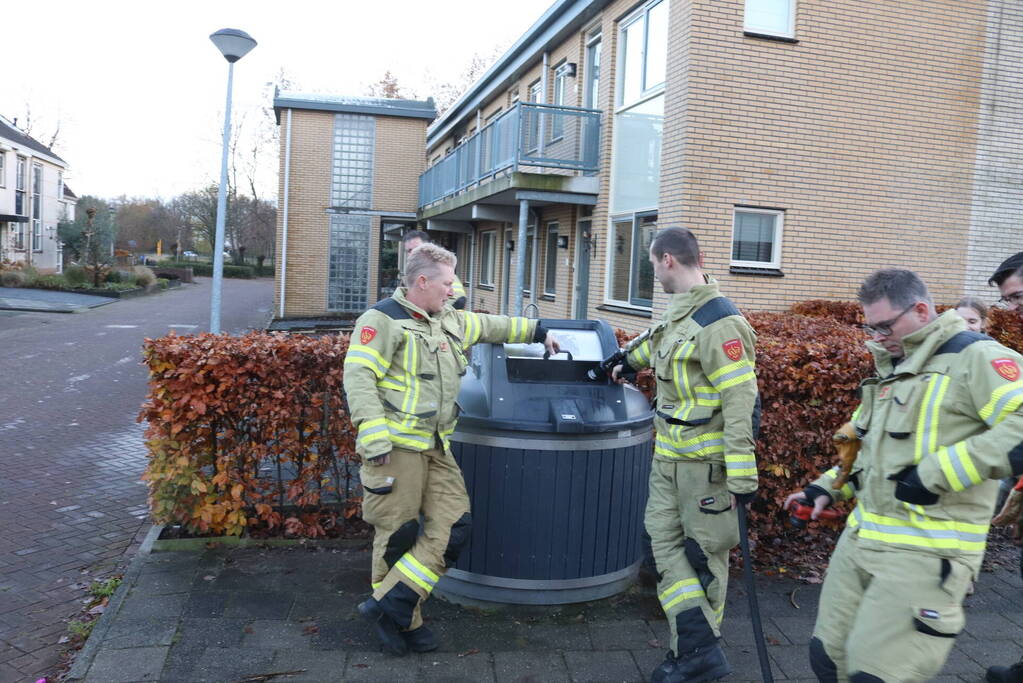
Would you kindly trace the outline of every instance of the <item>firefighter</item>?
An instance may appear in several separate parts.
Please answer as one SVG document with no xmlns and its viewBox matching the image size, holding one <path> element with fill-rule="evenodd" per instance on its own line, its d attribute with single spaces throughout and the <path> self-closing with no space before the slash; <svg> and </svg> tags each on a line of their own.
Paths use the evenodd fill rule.
<svg viewBox="0 0 1023 683">
<path fill-rule="evenodd" d="M 1023 357 L 982 334 L 965 330 L 965 323 L 954 310 L 938 316 L 926 287 L 914 272 L 891 268 L 871 274 L 858 292 L 877 374 L 861 383 L 861 401 L 851 420 L 863 442 L 848 484 L 836 490 L 834 468 L 784 502 L 802 499 L 812 502 L 816 514 L 837 500 L 858 499 L 832 556 L 821 594 L 818 615 L 810 645 L 810 663 L 819 680 L 864 683 L 882 681 L 924 681 L 938 674 L 964 625 L 963 599 L 981 564 L 999 478 L 1023 471 Z"/>
<path fill-rule="evenodd" d="M 670 651 L 650 679 L 655 682 L 711 681 L 732 671 L 718 642 L 726 595 L 729 550 L 739 543 L 736 504 L 749 504 L 759 481 L 754 453 L 754 423 L 759 421 L 759 404 L 754 362 L 755 333 L 730 300 L 721 295 L 717 283 L 703 273 L 703 258 L 694 234 L 680 227 L 661 230 L 651 242 L 649 257 L 656 278 L 671 298 L 662 321 L 652 329 L 649 339 L 637 345 L 613 371 L 614 377 L 650 366 L 656 376 L 655 447 L 644 523 L 651 542 L 658 582 L 657 591 L 671 630 Z"/>
<path fill-rule="evenodd" d="M 457 418 L 456 400 L 470 347 L 477 342 L 506 343 L 543 342 L 551 355 L 559 351 L 559 343 L 535 320 L 458 311 L 446 304 L 454 279 L 455 255 L 429 242 L 412 251 L 406 263 L 404 286 L 357 318 L 344 365 L 344 383 L 352 424 L 357 429 L 356 450 L 363 463 L 360 475 L 364 490 L 363 518 L 374 527 L 371 597 L 358 606 L 361 614 L 372 623 L 384 651 L 396 655 L 437 649 L 437 639 L 422 622 L 421 606 L 445 571 L 453 565 L 469 538 L 471 523 L 468 497 L 461 472 L 450 451 L 448 440 Z"/>
<path fill-rule="evenodd" d="M 425 243 L 429 243 L 430 239 L 427 233 L 421 230 L 413 230 L 405 233 L 402 237 L 401 240 L 405 253 L 406 261 L 413 250 Z M 448 299 L 448 303 L 458 310 L 465 309 L 467 302 L 467 298 L 466 291 L 461 281 L 455 275 L 452 286 L 452 293 Z"/>
</svg>

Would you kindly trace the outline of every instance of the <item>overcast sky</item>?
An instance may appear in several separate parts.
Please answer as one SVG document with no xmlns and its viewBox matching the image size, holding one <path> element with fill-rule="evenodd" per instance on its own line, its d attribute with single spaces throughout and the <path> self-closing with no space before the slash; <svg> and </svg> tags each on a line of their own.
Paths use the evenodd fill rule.
<svg viewBox="0 0 1023 683">
<path fill-rule="evenodd" d="M 228 65 L 207 36 L 223 27 L 245 29 L 259 45 L 235 66 L 233 119 L 254 127 L 267 101 L 266 87 L 282 70 L 299 91 L 360 95 L 388 69 L 423 98 L 430 95 L 428 83 L 454 80 L 475 53 L 490 55 L 497 46 L 508 47 L 552 4 L 553 0 L 434 0 L 355 0 L 269 2 L 262 0 L 181 0 L 165 3 L 111 0 L 4 3 L 3 19 L 6 29 L 0 55 L 0 114 L 23 123 L 30 106 L 33 136 L 46 144 L 60 121 L 56 151 L 70 166 L 67 182 L 78 195 L 171 197 L 219 178 L 221 137 Z M 266 172 L 261 191 L 276 199 L 276 187 Z"/>
</svg>

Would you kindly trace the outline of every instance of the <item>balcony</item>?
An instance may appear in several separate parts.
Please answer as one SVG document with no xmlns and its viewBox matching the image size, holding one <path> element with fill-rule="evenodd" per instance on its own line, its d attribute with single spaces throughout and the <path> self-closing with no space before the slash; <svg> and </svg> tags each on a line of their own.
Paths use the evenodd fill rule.
<svg viewBox="0 0 1023 683">
<path fill-rule="evenodd" d="M 601 110 L 520 102 L 489 123 L 455 148 L 449 155 L 422 174 L 419 180 L 419 210 L 472 190 L 485 190 L 488 183 L 518 173 L 571 177 L 595 175 L 599 168 Z M 506 189 L 499 182 L 493 190 Z"/>
</svg>

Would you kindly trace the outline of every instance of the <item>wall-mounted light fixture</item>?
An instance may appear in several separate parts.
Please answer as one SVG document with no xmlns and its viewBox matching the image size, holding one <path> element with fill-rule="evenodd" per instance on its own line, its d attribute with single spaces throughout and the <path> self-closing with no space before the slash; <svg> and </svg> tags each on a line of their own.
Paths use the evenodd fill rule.
<svg viewBox="0 0 1023 683">
<path fill-rule="evenodd" d="M 514 250 L 514 240 L 506 240 L 505 247 L 507 250 L 512 251 Z"/>
<path fill-rule="evenodd" d="M 557 248 L 564 249 L 568 248 L 568 235 L 561 235 L 557 237 Z"/>
<path fill-rule="evenodd" d="M 572 78 L 576 77 L 577 73 L 577 64 L 570 62 L 565 64 L 565 73 L 568 77 Z"/>
</svg>

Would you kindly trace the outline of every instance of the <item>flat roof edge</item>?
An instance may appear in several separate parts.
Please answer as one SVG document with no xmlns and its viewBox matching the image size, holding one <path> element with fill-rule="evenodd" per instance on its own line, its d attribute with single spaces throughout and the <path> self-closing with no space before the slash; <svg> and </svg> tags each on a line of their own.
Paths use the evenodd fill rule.
<svg viewBox="0 0 1023 683">
<path fill-rule="evenodd" d="M 436 118 L 436 109 L 401 107 L 389 107 L 331 102 L 320 102 L 286 98 L 274 98 L 273 105 L 275 111 L 279 109 L 297 109 L 347 113 L 366 114 L 407 118 L 418 118 L 429 120 Z"/>
</svg>

